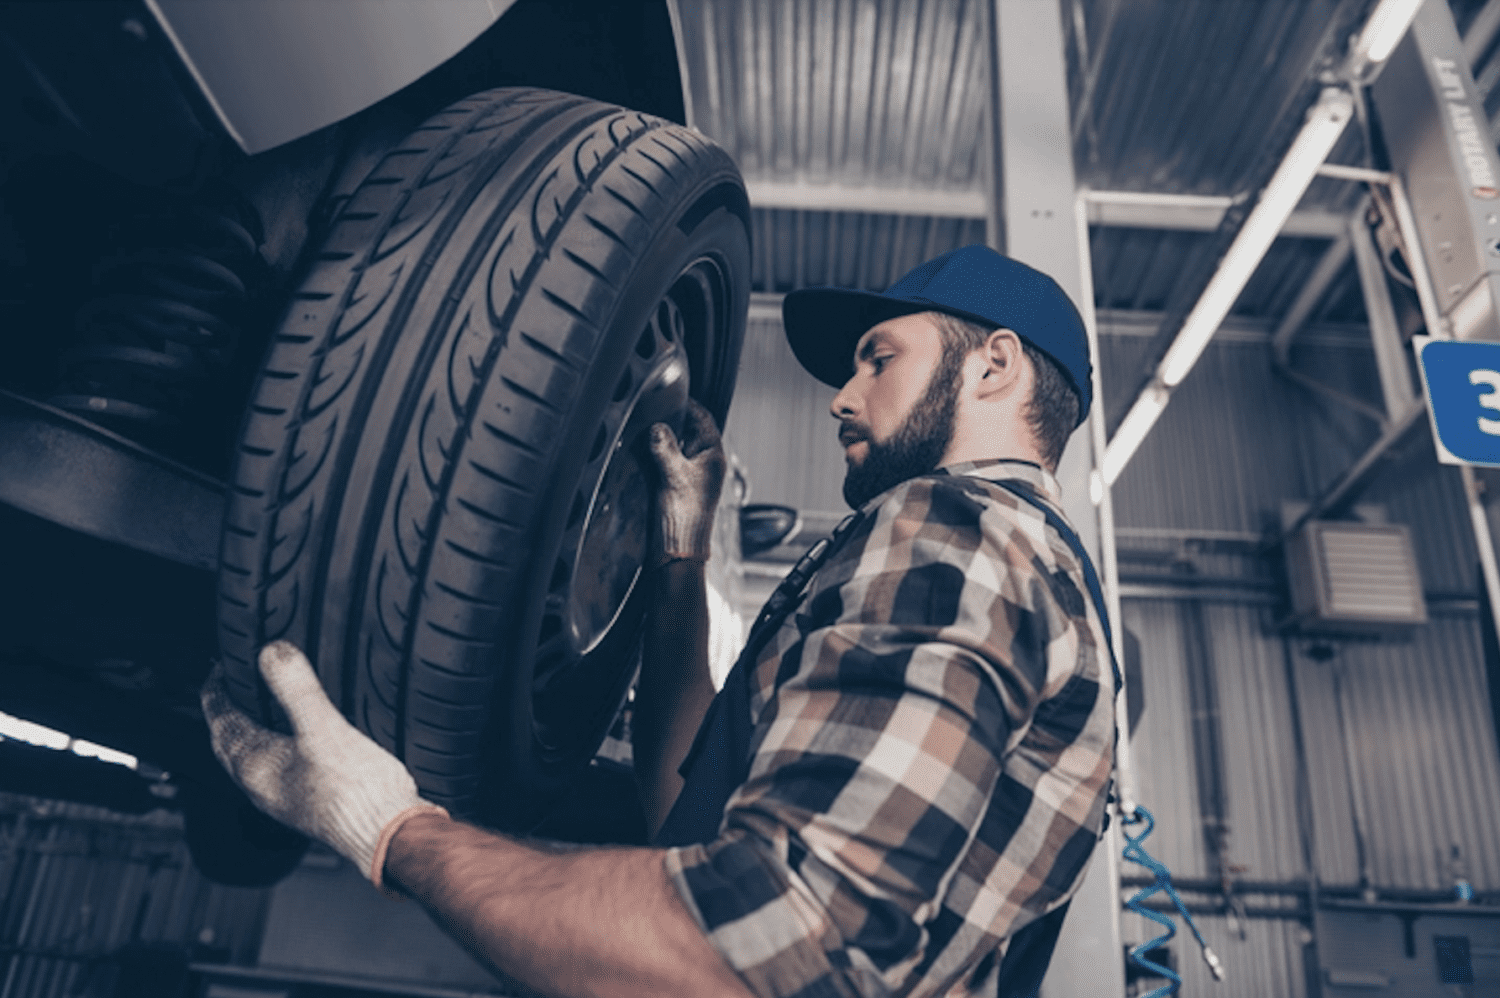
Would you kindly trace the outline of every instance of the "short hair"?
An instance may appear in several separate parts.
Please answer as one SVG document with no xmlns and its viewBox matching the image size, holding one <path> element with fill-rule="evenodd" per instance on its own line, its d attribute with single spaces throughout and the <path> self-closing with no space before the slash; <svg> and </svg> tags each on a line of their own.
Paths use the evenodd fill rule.
<svg viewBox="0 0 1500 998">
<path fill-rule="evenodd" d="M 1049 471 L 1055 471 L 1066 444 L 1079 421 L 1080 397 L 1057 362 L 1018 334 L 1025 355 L 1030 359 L 1034 372 L 1033 392 L 1025 410 L 1025 416 L 1044 463 Z M 999 326 L 980 323 L 943 312 L 924 313 L 932 318 L 942 337 L 946 351 L 964 355 L 983 346 L 986 339 Z"/>
</svg>

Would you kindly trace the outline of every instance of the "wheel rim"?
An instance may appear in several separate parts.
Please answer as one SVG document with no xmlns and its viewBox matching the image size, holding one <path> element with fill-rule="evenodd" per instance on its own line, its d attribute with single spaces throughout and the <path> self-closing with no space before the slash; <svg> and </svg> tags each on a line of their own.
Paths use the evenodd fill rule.
<svg viewBox="0 0 1500 998">
<path fill-rule="evenodd" d="M 630 611 L 648 549 L 653 471 L 646 431 L 656 421 L 679 428 L 692 385 L 705 392 L 716 382 L 715 357 L 729 320 L 729 271 L 717 258 L 703 257 L 684 267 L 639 333 L 591 444 L 550 577 L 533 666 L 533 725 L 540 762 L 547 766 L 576 760 L 581 750 L 592 751 L 631 681 L 639 637 L 639 614 Z"/>
<path fill-rule="evenodd" d="M 572 580 L 564 610 L 565 632 L 574 653 L 585 656 L 597 648 L 617 621 L 638 578 L 648 552 L 650 502 L 647 474 L 640 445 L 642 431 L 657 421 L 678 422 L 688 397 L 689 369 L 681 344 L 681 313 L 670 300 L 663 300 L 637 347 L 650 346 L 646 375 L 637 382 L 633 363 L 620 378 L 614 397 L 629 395 L 629 414 L 608 450 L 605 467 L 585 515 L 573 560 Z"/>
</svg>

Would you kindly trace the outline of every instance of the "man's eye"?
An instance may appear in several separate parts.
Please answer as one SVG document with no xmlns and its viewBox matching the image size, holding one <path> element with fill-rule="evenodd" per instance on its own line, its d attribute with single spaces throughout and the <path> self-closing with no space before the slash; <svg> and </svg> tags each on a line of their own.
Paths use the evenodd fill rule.
<svg viewBox="0 0 1500 998">
<path fill-rule="evenodd" d="M 888 362 L 892 359 L 891 355 L 873 356 L 871 362 L 876 374 L 881 373 Z"/>
</svg>

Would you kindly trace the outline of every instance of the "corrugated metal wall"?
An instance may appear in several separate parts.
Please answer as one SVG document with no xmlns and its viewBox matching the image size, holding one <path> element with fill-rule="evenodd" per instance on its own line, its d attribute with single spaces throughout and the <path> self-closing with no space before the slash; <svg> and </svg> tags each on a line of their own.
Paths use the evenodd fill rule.
<svg viewBox="0 0 1500 998">
<path fill-rule="evenodd" d="M 257 957 L 267 891 L 225 887 L 208 882 L 191 866 L 178 817 L 161 811 L 135 818 L 87 806 L 0 795 L 0 998 L 50 998 L 63 995 L 108 994 L 122 954 L 137 944 L 158 945 L 186 954 L 250 965 Z"/>
<path fill-rule="evenodd" d="M 1496 750 L 1483 671 L 1477 617 L 1466 615 L 1437 617 L 1408 643 L 1348 644 L 1328 664 L 1297 657 L 1297 683 L 1307 727 L 1314 799 L 1328 806 L 1318 809 L 1319 871 L 1328 881 L 1354 882 L 1358 873 L 1346 775 L 1329 761 L 1343 758 L 1336 721 L 1339 705 L 1336 687 L 1342 690 L 1342 707 L 1352 747 L 1350 772 L 1370 818 L 1361 830 L 1369 860 L 1371 882 L 1378 887 L 1450 890 L 1449 847 L 1459 846 L 1469 878 L 1480 893 L 1500 890 L 1500 756 Z"/>
<path fill-rule="evenodd" d="M 1458 845 L 1466 874 L 1479 894 L 1500 892 L 1500 765 L 1486 689 L 1476 603 L 1476 557 L 1455 469 L 1439 468 L 1422 433 L 1361 501 L 1382 504 L 1390 521 L 1411 526 L 1425 589 L 1434 600 L 1431 622 L 1404 639 L 1328 641 L 1285 637 L 1277 625 L 1284 611 L 1274 551 L 1259 551 L 1256 539 L 1272 536 L 1283 501 L 1308 500 L 1346 468 L 1376 436 L 1372 422 L 1310 393 L 1275 373 L 1265 335 L 1241 326 L 1216 339 L 1115 487 L 1123 572 L 1138 594 L 1152 591 L 1139 581 L 1186 563 L 1214 584 L 1204 599 L 1127 598 L 1124 622 L 1142 641 L 1146 709 L 1134 742 L 1141 774 L 1140 801 L 1155 812 L 1159 825 L 1149 847 L 1182 878 L 1219 877 L 1204 834 L 1205 803 L 1199 793 L 1204 747 L 1193 739 L 1192 670 L 1210 671 L 1218 696 L 1217 728 L 1233 876 L 1249 881 L 1293 883 L 1308 876 L 1307 850 L 1320 883 L 1334 889 L 1358 887 L 1361 876 L 1358 843 L 1362 837 L 1369 883 L 1386 896 L 1452 890 L 1451 848 Z M 1222 914 L 1202 918 L 1231 975 L 1216 995 L 1304 994 L 1304 931 L 1296 919 L 1251 918 L 1241 939 Z M 1308 335 L 1296 346 L 1296 367 L 1349 393 L 1374 398 L 1370 351 L 1361 337 Z M 1144 338 L 1126 322 L 1108 326 L 1102 345 L 1106 390 L 1129 390 Z M 1174 945 L 1191 995 L 1209 981 L 1190 941 Z M 1194 654 L 1189 614 L 1193 607 L 1203 621 L 1208 654 Z M 1247 896 L 1250 907 L 1296 906 L 1295 894 Z M 1159 932 L 1131 915 L 1124 923 L 1127 939 L 1139 942 Z M 1305 748 L 1307 790 L 1301 792 L 1295 733 L 1299 712 Z M 1190 895 L 1212 907 L 1214 896 Z"/>
<path fill-rule="evenodd" d="M 829 408 L 836 391 L 810 377 L 793 357 L 782 330 L 778 307 L 754 307 L 746 333 L 735 397 L 726 423 L 726 441 L 745 466 L 750 483 L 750 501 L 790 504 L 805 512 L 847 513 L 841 492 L 844 459 Z"/>
</svg>

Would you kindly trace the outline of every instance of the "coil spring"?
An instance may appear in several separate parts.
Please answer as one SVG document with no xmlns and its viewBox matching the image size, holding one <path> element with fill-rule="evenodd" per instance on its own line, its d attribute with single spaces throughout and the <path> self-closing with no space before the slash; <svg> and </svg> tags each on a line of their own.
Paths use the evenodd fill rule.
<svg viewBox="0 0 1500 998">
<path fill-rule="evenodd" d="M 49 403 L 127 432 L 170 429 L 180 425 L 192 404 L 230 362 L 258 263 L 259 221 L 252 208 L 238 200 L 224 199 L 210 206 L 198 205 L 168 211 L 148 220 L 134 236 L 135 245 L 102 261 L 95 269 L 91 294 L 74 315 L 79 344 L 63 356 L 61 386 Z"/>
</svg>

